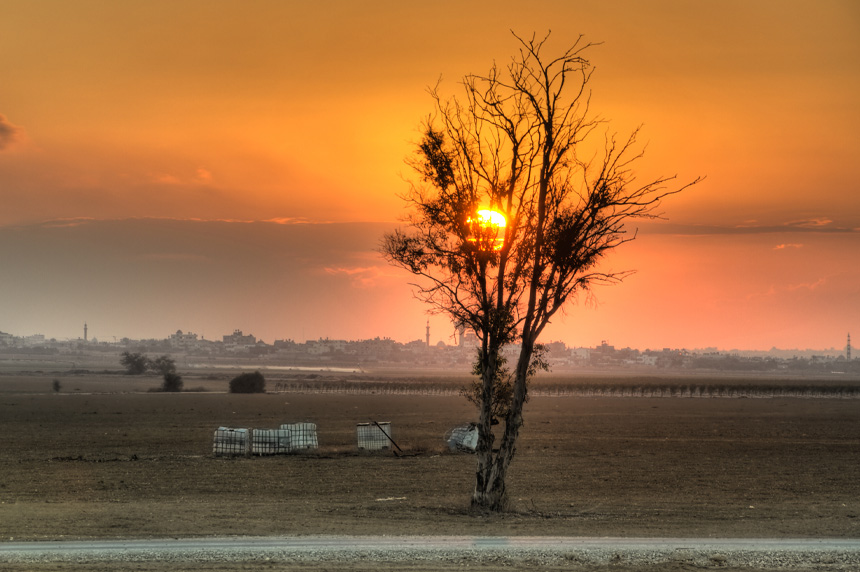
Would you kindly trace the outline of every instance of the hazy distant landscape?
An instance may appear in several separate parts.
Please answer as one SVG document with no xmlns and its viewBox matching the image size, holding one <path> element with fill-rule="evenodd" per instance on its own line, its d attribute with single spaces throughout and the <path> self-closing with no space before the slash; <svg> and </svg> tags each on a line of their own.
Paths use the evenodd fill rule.
<svg viewBox="0 0 860 572">
<path fill-rule="evenodd" d="M 162 339 L 179 329 L 214 342 L 238 328 L 271 345 L 277 340 L 309 341 L 390 338 L 402 343 L 425 338 L 426 321 L 430 320 L 432 344 L 455 345 L 453 324 L 443 316 L 427 315 L 425 307 L 413 298 L 408 277 L 382 260 L 375 250 L 383 233 L 397 227 L 397 222 L 297 223 L 130 219 L 107 221 L 72 221 L 0 227 L 0 258 L 4 271 L 0 284 L 8 302 L 3 308 L 0 330 L 21 338 L 36 335 L 63 340 L 82 339 L 84 322 L 89 324 L 89 339 L 111 343 L 123 339 Z M 695 228 L 643 223 L 639 238 L 612 255 L 610 267 L 638 271 L 621 285 L 596 289 L 596 305 L 583 298 L 549 326 L 544 341 L 561 341 L 572 347 L 597 347 L 603 339 L 619 348 L 660 349 L 767 351 L 773 347 L 790 351 L 773 357 L 844 354 L 846 335 L 858 321 L 855 301 L 860 275 L 852 255 L 860 250 L 860 233 L 809 227 L 746 229 L 744 233 L 710 228 L 703 236 Z M 766 264 L 750 265 L 750 253 L 769 257 Z M 726 282 L 726 276 L 743 277 L 743 283 Z M 666 286 L 677 283 L 684 285 L 677 293 Z M 802 244 L 806 246 L 776 249 L 781 244 Z"/>
<path fill-rule="evenodd" d="M 363 340 L 342 340 L 322 339 L 297 342 L 290 340 L 276 340 L 271 345 L 239 330 L 216 339 L 201 339 L 197 334 L 180 330 L 162 339 L 132 340 L 127 338 L 114 342 L 78 339 L 74 340 L 47 339 L 42 335 L 17 337 L 0 331 L 0 372 L 56 371 L 61 372 L 117 371 L 122 352 L 133 352 L 154 357 L 164 355 L 173 359 L 181 372 L 198 372 L 210 369 L 259 369 L 275 372 L 320 370 L 338 373 L 397 370 L 422 370 L 459 376 L 468 374 L 475 357 L 475 337 L 463 332 L 450 345 L 442 342 L 429 346 L 426 339 L 404 343 L 380 337 Z M 860 360 L 853 356 L 848 360 L 849 348 L 821 350 L 720 351 L 713 348 L 702 350 L 671 349 L 647 350 L 615 347 L 605 342 L 596 347 L 569 347 L 562 342 L 545 343 L 551 371 L 541 378 L 556 374 L 583 375 L 650 376 L 687 374 L 694 375 L 733 375 L 756 374 L 789 377 L 813 377 L 849 380 L 860 378 Z M 513 359 L 517 354 L 518 346 L 514 343 L 504 351 Z"/>
</svg>

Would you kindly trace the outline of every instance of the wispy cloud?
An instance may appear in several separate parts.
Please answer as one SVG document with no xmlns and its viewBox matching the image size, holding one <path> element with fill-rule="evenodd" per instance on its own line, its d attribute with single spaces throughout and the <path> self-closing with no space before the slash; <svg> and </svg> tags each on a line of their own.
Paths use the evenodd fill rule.
<svg viewBox="0 0 860 572">
<path fill-rule="evenodd" d="M 20 127 L 14 125 L 2 114 L 0 114 L 0 151 L 1 151 L 12 145 L 17 139 L 22 130 Z"/>
<path fill-rule="evenodd" d="M 344 275 L 349 277 L 352 286 L 359 288 L 370 288 L 376 286 L 378 279 L 386 275 L 384 271 L 377 266 L 372 266 L 368 267 L 325 267 L 324 270 L 328 275 Z"/>
<path fill-rule="evenodd" d="M 277 218 L 266 219 L 260 222 L 266 222 L 284 225 L 299 224 L 307 224 L 313 222 L 308 219 L 303 217 L 275 217 Z"/>
<path fill-rule="evenodd" d="M 201 261 L 206 261 L 210 259 L 207 256 L 196 254 L 172 252 L 164 252 L 162 253 L 148 253 L 141 256 L 142 259 L 146 260 L 157 261 L 180 262 Z"/>
<path fill-rule="evenodd" d="M 735 225 L 684 224 L 664 223 L 642 223 L 638 225 L 643 233 L 656 234 L 690 235 L 694 236 L 705 235 L 743 235 L 789 233 L 860 233 L 860 227 L 836 225 L 833 220 L 825 217 L 814 218 L 792 221 L 779 224 L 759 224 L 754 221 L 750 221 Z"/>
<path fill-rule="evenodd" d="M 278 217 L 266 219 L 254 219 L 187 217 L 128 217 L 99 219 L 91 217 L 71 217 L 46 220 L 39 223 L 40 226 L 49 227 L 76 226 L 98 221 L 123 221 L 142 220 L 188 222 L 210 222 L 240 224 L 265 224 L 263 223 L 282 225 L 334 225 L 339 224 L 328 220 L 314 220 L 303 217 Z"/>
<path fill-rule="evenodd" d="M 787 285 L 786 290 L 791 291 L 789 292 L 804 290 L 813 291 L 823 286 L 827 283 L 827 278 L 821 278 L 811 283 L 803 283 L 793 284 Z"/>
<path fill-rule="evenodd" d="M 818 218 L 805 219 L 787 222 L 785 226 L 812 229 L 817 229 L 829 227 L 834 221 L 826 217 L 816 217 Z"/>
<path fill-rule="evenodd" d="M 157 172 L 149 174 L 150 180 L 158 184 L 171 186 L 188 185 L 210 185 L 213 181 L 213 174 L 207 168 L 199 167 L 192 174 L 178 175 L 171 173 L 165 173 Z"/>
<path fill-rule="evenodd" d="M 41 226 L 50 228 L 67 227 L 72 227 L 84 225 L 97 220 L 90 217 L 76 217 L 74 218 L 65 218 L 55 219 L 43 222 Z"/>
<path fill-rule="evenodd" d="M 803 244 L 797 243 L 785 243 L 774 246 L 773 250 L 796 249 L 803 248 Z"/>
<path fill-rule="evenodd" d="M 196 172 L 196 176 L 195 178 L 196 182 L 203 184 L 207 184 L 211 182 L 213 177 L 211 172 L 207 169 L 203 168 L 198 168 Z"/>
<path fill-rule="evenodd" d="M 765 291 L 755 292 L 747 295 L 746 300 L 752 300 L 782 295 L 789 293 L 802 292 L 813 292 L 823 287 L 828 284 L 827 278 L 820 278 L 814 281 L 789 284 L 780 284 L 776 285 L 772 284 Z"/>
<path fill-rule="evenodd" d="M 153 182 L 160 184 L 167 185 L 178 185 L 182 183 L 180 178 L 174 175 L 167 173 L 154 173 L 150 175 Z"/>
</svg>

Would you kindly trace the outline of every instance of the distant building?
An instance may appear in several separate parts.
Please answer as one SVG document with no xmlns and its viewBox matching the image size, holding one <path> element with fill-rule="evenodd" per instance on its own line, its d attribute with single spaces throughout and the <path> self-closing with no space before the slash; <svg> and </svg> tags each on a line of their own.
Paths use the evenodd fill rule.
<svg viewBox="0 0 860 572">
<path fill-rule="evenodd" d="M 256 346 L 256 338 L 252 335 L 244 335 L 242 331 L 237 329 L 230 335 L 223 335 L 223 341 L 226 351 L 245 351 Z"/>
<path fill-rule="evenodd" d="M 168 341 L 171 346 L 177 348 L 187 348 L 197 346 L 198 338 L 197 334 L 191 333 L 183 333 L 182 330 L 177 330 L 176 333 L 168 336 Z"/>
<path fill-rule="evenodd" d="M 308 355 L 321 355 L 336 352 L 344 352 L 348 343 L 344 340 L 339 340 L 321 339 L 317 340 L 309 340 L 305 342 L 305 350 Z"/>
<path fill-rule="evenodd" d="M 36 335 L 27 336 L 22 339 L 24 347 L 28 347 L 43 345 L 45 342 L 45 336 L 41 334 L 34 334 Z"/>
<path fill-rule="evenodd" d="M 290 339 L 286 339 L 284 340 L 274 340 L 273 345 L 274 348 L 280 350 L 295 350 L 300 346 L 296 342 Z"/>
<path fill-rule="evenodd" d="M 591 352 L 591 348 L 581 347 L 570 349 L 570 358 L 574 363 L 585 362 L 590 359 Z"/>
<path fill-rule="evenodd" d="M 465 323 L 456 325 L 457 337 L 457 344 L 461 347 L 475 347 L 480 345 L 480 341 L 474 331 L 466 327 Z"/>
</svg>

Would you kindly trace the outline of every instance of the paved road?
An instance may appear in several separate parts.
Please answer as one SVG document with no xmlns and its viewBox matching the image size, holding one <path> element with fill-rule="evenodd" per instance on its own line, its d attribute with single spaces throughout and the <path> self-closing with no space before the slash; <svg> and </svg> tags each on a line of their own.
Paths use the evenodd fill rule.
<svg viewBox="0 0 860 572">
<path fill-rule="evenodd" d="M 297 562 L 344 561 L 360 558 L 365 561 L 396 562 L 456 561 L 467 557 L 472 562 L 527 559 L 531 562 L 597 564 L 651 564 L 684 562 L 695 565 L 764 568 L 802 567 L 809 570 L 860 570 L 860 539 L 712 539 L 690 538 L 584 538 L 562 537 L 366 536 L 314 536 L 310 537 L 246 537 L 224 538 L 102 541 L 0 542 L 0 563 L 53 562 L 187 562 L 267 560 Z"/>
</svg>

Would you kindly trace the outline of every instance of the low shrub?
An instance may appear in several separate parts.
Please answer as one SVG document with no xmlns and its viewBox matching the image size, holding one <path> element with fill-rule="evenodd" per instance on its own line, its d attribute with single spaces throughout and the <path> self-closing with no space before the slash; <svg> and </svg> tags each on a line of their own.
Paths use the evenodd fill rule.
<svg viewBox="0 0 860 572">
<path fill-rule="evenodd" d="M 258 370 L 252 373 L 244 373 L 232 379 L 229 383 L 229 393 L 265 393 L 265 380 L 263 376 Z"/>
<path fill-rule="evenodd" d="M 164 373 L 161 390 L 165 392 L 181 392 L 183 387 L 183 381 L 181 376 L 172 372 Z"/>
</svg>

